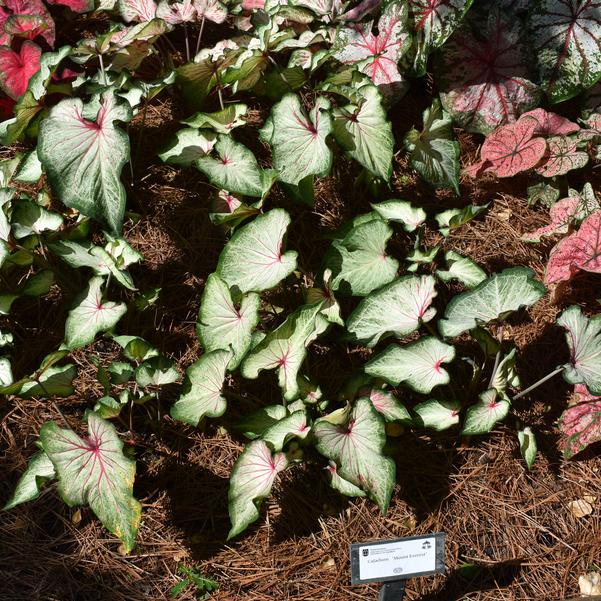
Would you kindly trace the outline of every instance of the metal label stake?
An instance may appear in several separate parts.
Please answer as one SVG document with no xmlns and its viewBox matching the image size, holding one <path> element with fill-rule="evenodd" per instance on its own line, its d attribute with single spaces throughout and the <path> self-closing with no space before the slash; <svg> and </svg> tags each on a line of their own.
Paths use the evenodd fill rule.
<svg viewBox="0 0 601 601">
<path fill-rule="evenodd" d="M 413 577 L 433 575 L 444 571 L 444 532 L 426 535 L 390 540 L 355 543 L 350 546 L 351 576 L 351 584 L 356 585 L 374 582 L 380 582 L 384 583 L 380 591 L 379 601 L 400 601 L 404 598 L 405 580 Z"/>
</svg>

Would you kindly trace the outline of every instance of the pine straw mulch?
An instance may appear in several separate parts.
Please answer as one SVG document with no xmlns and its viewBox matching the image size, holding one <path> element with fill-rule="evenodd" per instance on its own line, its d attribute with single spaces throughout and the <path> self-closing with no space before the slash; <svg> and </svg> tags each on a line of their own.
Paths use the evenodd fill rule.
<svg viewBox="0 0 601 601">
<path fill-rule="evenodd" d="M 389 446 L 397 464 L 398 482 L 388 514 L 383 518 L 371 501 L 344 499 L 329 488 L 322 470 L 312 464 L 287 471 L 263 507 L 260 520 L 239 538 L 226 543 L 228 474 L 243 445 L 241 439 L 230 431 L 236 419 L 262 403 L 278 402 L 279 394 L 271 373 L 242 386 L 236 377 L 229 384 L 234 394 L 227 415 L 196 430 L 171 421 L 167 412 L 178 391 L 177 385 L 161 391 L 160 399 L 119 418 L 117 428 L 135 448 L 138 467 L 135 490 L 144 510 L 138 545 L 131 556 L 123 557 L 116 542 L 87 509 L 68 508 L 58 499 L 54 485 L 46 488 L 39 500 L 0 515 L 0 598 L 10 601 L 145 601 L 168 598 L 170 588 L 178 582 L 177 564 L 184 563 L 219 581 L 220 587 L 211 600 L 325 600 L 376 599 L 377 587 L 349 587 L 348 545 L 352 542 L 433 532 L 446 532 L 446 575 L 408 581 L 407 598 L 430 601 L 462 599 L 497 601 L 563 599 L 576 593 L 578 576 L 598 566 L 601 556 L 601 458 L 593 447 L 569 463 L 560 457 L 556 421 L 568 402 L 569 387 L 557 378 L 515 404 L 516 417 L 535 428 L 541 453 L 532 471 L 526 472 L 517 447 L 514 417 L 487 437 L 462 440 L 455 433 L 438 435 L 406 431 Z M 209 189 L 200 174 L 159 164 L 154 152 L 178 126 L 177 98 L 161 97 L 149 110 L 142 139 L 140 117 L 130 127 L 135 173 L 128 190 L 129 208 L 142 214 L 140 221 L 126 225 L 126 238 L 145 255 L 145 262 L 131 271 L 139 288 L 161 287 L 159 304 L 146 312 L 129 312 L 118 331 L 144 336 L 185 369 L 202 352 L 193 332 L 202 285 L 215 266 L 225 236 L 208 221 Z M 546 210 L 528 207 L 524 197 L 525 179 L 463 181 L 461 199 L 425 187 L 399 156 L 395 169 L 393 196 L 410 199 L 430 209 L 493 201 L 487 212 L 443 240 L 435 231 L 428 231 L 427 240 L 471 256 L 491 272 L 513 265 L 529 265 L 541 277 L 551 243 L 529 246 L 520 241 L 521 234 L 544 223 Z M 1 500 L 7 499 L 33 450 L 40 424 L 51 418 L 81 430 L 81 415 L 102 394 L 89 351 L 107 363 L 119 355 L 115 343 L 101 337 L 92 348 L 72 354 L 79 370 L 74 397 L 56 400 L 11 398 L 1 404 Z M 502 333 L 520 349 L 519 368 L 525 387 L 567 359 L 563 334 L 553 323 L 559 311 L 574 301 L 595 312 L 599 278 L 583 276 L 552 300 L 550 294 L 532 310 L 511 318 Z M 309 283 L 329 242 L 322 235 L 350 217 L 369 210 L 369 197 L 353 183 L 353 171 L 340 159 L 332 176 L 318 185 L 315 209 L 295 206 L 276 194 L 269 206 L 286 206 L 294 215 L 288 246 L 300 250 L 300 267 Z M 29 351 L 13 357 L 16 376 L 31 372 L 42 357 L 61 342 L 65 314 L 73 294 L 55 287 L 46 299 L 18 301 L 8 326 L 15 330 L 16 348 Z M 335 340 L 317 343 L 311 351 L 308 370 L 320 383 L 331 399 L 347 377 L 363 363 L 368 353 Z M 395 118 L 395 134 L 400 140 L 407 123 L 418 122 L 421 108 L 404 103 Z M 300 291 L 295 287 L 270 293 L 268 300 L 289 310 L 300 302 Z M 597 497 L 592 515 L 574 518 L 566 504 L 587 495 Z M 461 137 L 465 163 L 472 162 L 477 149 L 471 137 Z M 391 250 L 402 257 L 411 241 L 398 233 L 391 242 Z M 240 141 L 256 145 L 254 132 L 243 129 Z M 265 115 L 259 110 L 252 112 L 258 127 Z M 193 591 L 187 590 L 178 599 L 194 599 Z M 268 326 L 278 318 L 266 316 Z"/>
</svg>

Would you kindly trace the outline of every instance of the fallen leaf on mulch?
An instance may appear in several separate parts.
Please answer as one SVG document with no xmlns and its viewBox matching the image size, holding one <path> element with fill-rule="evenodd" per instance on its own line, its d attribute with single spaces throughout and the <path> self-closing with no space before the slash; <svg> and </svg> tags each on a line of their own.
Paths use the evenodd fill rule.
<svg viewBox="0 0 601 601">
<path fill-rule="evenodd" d="M 593 510 L 591 503 L 585 499 L 578 499 L 568 503 L 568 508 L 574 517 L 580 518 L 591 514 Z M 588 497 L 589 499 L 592 497 Z"/>
<path fill-rule="evenodd" d="M 579 577 L 579 582 L 580 591 L 583 596 L 588 596 L 601 595 L 601 574 L 597 572 L 592 572 Z"/>
</svg>

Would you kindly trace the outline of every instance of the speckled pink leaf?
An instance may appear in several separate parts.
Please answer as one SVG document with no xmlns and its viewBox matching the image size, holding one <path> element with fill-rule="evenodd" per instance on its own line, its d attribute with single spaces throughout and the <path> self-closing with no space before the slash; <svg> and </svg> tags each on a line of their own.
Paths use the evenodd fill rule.
<svg viewBox="0 0 601 601">
<path fill-rule="evenodd" d="M 196 16 L 196 10 L 191 0 L 184 0 L 180 2 L 169 3 L 168 0 L 162 0 L 159 4 L 156 12 L 156 16 L 162 19 L 167 23 L 171 25 L 176 25 L 193 21 Z"/>
<path fill-rule="evenodd" d="M 566 174 L 570 171 L 584 167 L 588 162 L 589 158 L 588 153 L 578 150 L 575 140 L 562 136 L 552 137 L 547 140 L 547 159 L 534 170 L 544 177 L 552 177 Z"/>
<path fill-rule="evenodd" d="M 551 221 L 549 225 L 544 226 L 532 232 L 524 234 L 521 239 L 528 242 L 539 242 L 542 237 L 557 234 L 563 234 L 568 232 L 569 225 L 574 218 L 576 214 L 581 201 L 580 197 L 569 197 L 560 200 L 550 208 L 550 214 Z"/>
<path fill-rule="evenodd" d="M 16 100 L 20 98 L 26 91 L 30 79 L 40 68 L 41 48 L 32 42 L 27 41 L 22 44 L 20 52 L 16 52 L 7 47 L 0 47 L 0 87 L 7 95 Z"/>
<path fill-rule="evenodd" d="M 60 5 L 65 6 L 69 8 L 74 12 L 79 13 L 83 13 L 91 11 L 94 9 L 94 0 L 45 0 L 50 4 Z"/>
<path fill-rule="evenodd" d="M 574 392 L 577 398 L 577 402 L 564 411 L 559 421 L 560 430 L 565 437 L 561 445 L 565 457 L 570 458 L 580 452 L 593 443 L 601 440 L 601 397 L 592 395 L 583 383 L 575 386 Z"/>
<path fill-rule="evenodd" d="M 551 284 L 569 280 L 578 272 L 582 270 L 590 272 L 601 273 L 601 211 L 597 211 L 584 220 L 579 230 L 559 242 L 552 250 L 548 261 L 544 284 Z"/>
<path fill-rule="evenodd" d="M 520 122 L 499 127 L 485 139 L 481 151 L 481 160 L 490 161 L 490 166 L 485 170 L 493 173 L 499 177 L 509 177 L 532 168 L 536 166 L 545 154 L 547 144 L 542 137 L 532 137 L 536 126 L 534 121 Z"/>
<path fill-rule="evenodd" d="M 10 11 L 7 10 L 0 5 L 0 45 L 9 45 L 11 40 L 11 36 L 5 32 L 5 22 L 11 15 Z"/>
<path fill-rule="evenodd" d="M 491 165 L 490 161 L 486 160 L 482 160 L 469 166 L 463 170 L 463 174 L 474 178 L 479 176 Z"/>
<path fill-rule="evenodd" d="M 55 24 L 50 14 L 44 4 L 41 0 L 5 0 L 0 8 L 0 45 L 10 45 L 13 35 L 21 35 L 19 21 L 26 31 L 30 28 L 26 25 L 27 17 L 39 17 L 38 23 L 45 22 L 45 27 L 41 28 L 38 34 L 44 38 L 48 45 L 52 47 L 55 41 Z M 16 17 L 21 18 L 15 22 Z"/>
<path fill-rule="evenodd" d="M 540 98 L 537 86 L 528 79 L 528 52 L 522 41 L 521 25 L 518 19 L 509 20 L 497 11 L 492 11 L 487 26 L 481 28 L 481 36 L 476 37 L 467 25 L 455 32 L 446 45 L 438 66 L 438 83 L 444 108 L 459 125 L 470 131 L 488 133 L 500 125 L 515 121 L 519 115 L 535 106 Z"/>
<path fill-rule="evenodd" d="M 533 135 L 548 136 L 553 136 L 568 135 L 576 132 L 580 129 L 579 125 L 557 114 L 539 108 L 528 112 L 521 115 L 519 121 L 524 121 L 528 119 L 533 119 L 537 124 Z"/>
<path fill-rule="evenodd" d="M 13 37 L 20 37 L 32 40 L 39 36 L 43 35 L 54 24 L 50 21 L 39 15 L 11 15 L 6 21 L 4 27 L 5 33 Z"/>
</svg>

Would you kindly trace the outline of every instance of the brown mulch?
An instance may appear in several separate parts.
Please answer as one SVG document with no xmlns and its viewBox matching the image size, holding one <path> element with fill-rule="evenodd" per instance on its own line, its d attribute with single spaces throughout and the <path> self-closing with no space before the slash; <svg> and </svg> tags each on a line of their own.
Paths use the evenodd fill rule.
<svg viewBox="0 0 601 601">
<path fill-rule="evenodd" d="M 120 418 L 116 426 L 134 446 L 139 467 L 134 492 L 144 506 L 138 545 L 130 556 L 121 556 L 118 542 L 102 528 L 89 509 L 67 508 L 50 485 L 38 500 L 0 515 L 0 599 L 8 601 L 147 601 L 168 598 L 170 588 L 178 582 L 177 565 L 183 563 L 220 582 L 211 600 L 344 600 L 377 598 L 377 587 L 349 587 L 348 545 L 352 542 L 433 532 L 446 532 L 446 575 L 408 581 L 407 599 L 514 601 L 562 599 L 578 593 L 578 576 L 601 566 L 601 458 L 594 447 L 571 462 L 560 458 L 556 420 L 567 403 L 570 388 L 558 378 L 516 403 L 515 415 L 487 437 L 462 440 L 454 432 L 438 435 L 407 431 L 391 442 L 390 451 L 397 463 L 398 482 L 388 514 L 382 517 L 371 501 L 345 499 L 330 489 L 321 469 L 312 464 L 289 469 L 264 505 L 257 523 L 228 543 L 227 489 L 230 470 L 242 447 L 242 440 L 230 431 L 234 420 L 262 402 L 278 402 L 279 394 L 271 373 L 254 382 L 230 381 L 233 398 L 227 415 L 196 430 L 172 421 L 167 413 L 179 387 L 166 387 L 157 399 Z M 202 352 L 193 332 L 203 283 L 214 268 L 225 237 L 208 219 L 210 190 L 199 173 L 160 164 L 153 153 L 179 125 L 178 99 L 163 95 L 148 111 L 144 129 L 138 117 L 130 129 L 135 162 L 133 180 L 128 182 L 128 208 L 141 214 L 140 221 L 127 223 L 126 237 L 146 258 L 131 274 L 141 290 L 161 287 L 159 304 L 145 312 L 129 312 L 118 332 L 141 335 L 177 361 L 182 371 Z M 529 207 L 524 198 L 526 180 L 462 182 L 462 198 L 426 187 L 398 154 L 393 191 L 385 196 L 405 198 L 432 210 L 493 201 L 488 211 L 443 240 L 433 229 L 426 239 L 470 256 L 490 272 L 514 265 L 527 265 L 541 277 L 551 243 L 532 246 L 520 242 L 521 234 L 544 223 L 545 209 Z M 83 413 L 102 393 L 90 355 L 93 351 L 105 364 L 119 355 L 115 344 L 101 337 L 91 348 L 72 354 L 79 370 L 74 397 L 56 400 L 11 398 L 1 402 L 0 459 L 0 499 L 7 499 L 33 450 L 40 424 L 51 418 L 79 429 Z M 319 184 L 315 209 L 291 204 L 276 194 L 268 206 L 284 206 L 295 215 L 288 245 L 300 251 L 302 271 L 310 281 L 329 242 L 322 236 L 352 216 L 369 210 L 370 196 L 354 182 L 352 168 L 340 158 L 332 176 Z M 551 303 L 550 294 L 532 309 L 510 319 L 502 335 L 520 348 L 519 370 L 525 387 L 565 360 L 567 349 L 554 319 L 567 304 L 575 302 L 594 312 L 599 288 L 598 278 L 583 276 Z M 16 333 L 16 375 L 28 373 L 60 342 L 70 292 L 55 290 L 47 299 L 18 301 L 9 325 Z M 330 399 L 367 355 L 335 340 L 318 343 L 310 353 L 310 369 Z M 528 472 L 519 456 L 515 431 L 517 418 L 536 430 L 540 453 L 533 470 Z M 403 105 L 395 116 L 395 136 L 400 140 L 407 123 L 419 123 L 420 108 Z M 567 504 L 588 495 L 596 497 L 591 515 L 576 519 Z M 269 299 L 289 310 L 301 301 L 298 289 L 273 292 Z M 466 163 L 477 153 L 474 139 L 461 136 Z M 407 249 L 408 239 L 398 234 L 390 246 L 400 257 Z M 191 588 L 177 599 L 195 599 Z M 243 141 L 250 143 L 254 133 L 245 131 Z"/>
</svg>

